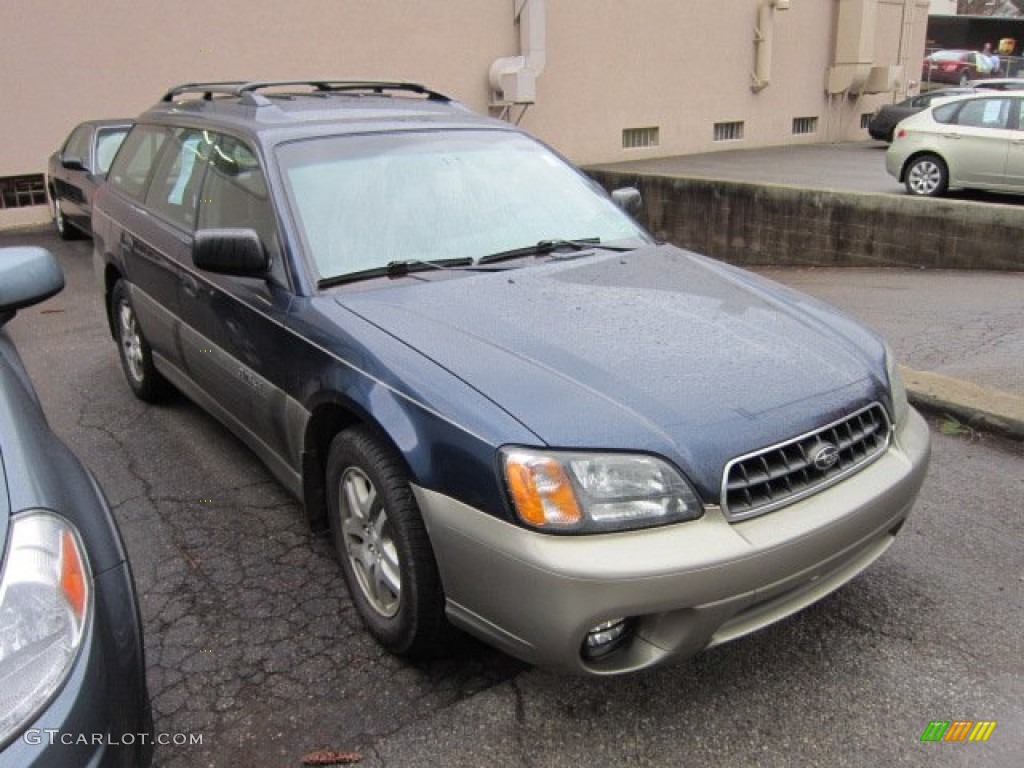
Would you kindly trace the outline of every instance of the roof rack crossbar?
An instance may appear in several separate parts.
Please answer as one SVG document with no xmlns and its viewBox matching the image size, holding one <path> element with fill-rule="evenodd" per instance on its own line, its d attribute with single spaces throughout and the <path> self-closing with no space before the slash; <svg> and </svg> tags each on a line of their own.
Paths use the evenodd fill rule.
<svg viewBox="0 0 1024 768">
<path fill-rule="evenodd" d="M 308 80 L 255 81 L 242 85 L 239 90 L 243 92 L 278 86 L 305 85 L 311 87 L 318 92 L 371 91 L 380 94 L 386 91 L 406 91 L 426 96 L 433 100 L 450 101 L 450 97 L 427 88 L 423 84 L 412 82 L 364 79 L 350 80 L 312 79 Z"/>
<path fill-rule="evenodd" d="M 161 99 L 165 102 L 173 102 L 176 96 L 188 93 L 202 93 L 204 100 L 211 100 L 214 94 L 224 94 L 242 97 L 252 104 L 261 105 L 267 102 L 256 94 L 258 90 L 284 86 L 309 86 L 316 92 L 322 93 L 368 91 L 379 94 L 392 91 L 401 91 L 414 93 L 425 96 L 430 100 L 448 102 L 452 101 L 448 96 L 430 89 L 419 83 L 398 81 L 310 79 L 303 80 L 222 81 L 187 83 L 172 87 Z"/>
<path fill-rule="evenodd" d="M 175 97 L 187 93 L 202 93 L 205 100 L 210 100 L 215 92 L 232 95 L 238 95 L 238 87 L 244 85 L 245 81 L 220 81 L 185 83 L 169 88 L 160 101 L 169 102 L 174 101 Z"/>
</svg>

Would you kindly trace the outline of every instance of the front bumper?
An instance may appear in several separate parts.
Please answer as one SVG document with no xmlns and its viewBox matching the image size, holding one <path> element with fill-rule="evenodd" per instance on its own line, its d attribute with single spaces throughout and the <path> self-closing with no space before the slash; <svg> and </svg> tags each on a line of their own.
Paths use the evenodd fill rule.
<svg viewBox="0 0 1024 768">
<path fill-rule="evenodd" d="M 528 663 L 584 674 L 618 674 L 681 658 L 764 627 L 809 605 L 856 576 L 887 549 L 910 512 L 925 476 L 930 450 L 928 426 L 912 409 L 888 451 L 875 462 L 838 484 L 780 510 L 744 522 L 728 523 L 718 507 L 708 507 L 700 520 L 641 531 L 585 536 L 556 536 L 530 531 L 497 519 L 444 495 L 415 488 L 439 566 L 452 622 Z M 597 624 L 620 617 L 630 617 L 634 630 L 630 640 L 610 655 L 592 662 L 580 654 L 587 632 Z"/>
</svg>

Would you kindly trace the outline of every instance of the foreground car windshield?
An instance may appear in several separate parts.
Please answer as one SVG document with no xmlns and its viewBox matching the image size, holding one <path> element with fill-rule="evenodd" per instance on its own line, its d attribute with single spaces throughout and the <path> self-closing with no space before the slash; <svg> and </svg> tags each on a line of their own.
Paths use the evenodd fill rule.
<svg viewBox="0 0 1024 768">
<path fill-rule="evenodd" d="M 331 137 L 285 144 L 277 152 L 290 203 L 306 249 L 321 280 L 381 268 L 395 261 L 472 259 L 532 245 L 544 240 L 597 239 L 601 242 L 646 237 L 611 200 L 595 191 L 588 180 L 543 146 L 520 135 L 496 131 L 446 131 Z"/>
</svg>

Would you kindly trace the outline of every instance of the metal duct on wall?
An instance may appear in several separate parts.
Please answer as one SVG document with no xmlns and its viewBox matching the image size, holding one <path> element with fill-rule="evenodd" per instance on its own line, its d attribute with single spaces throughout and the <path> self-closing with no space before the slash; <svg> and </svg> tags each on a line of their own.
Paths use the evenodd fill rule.
<svg viewBox="0 0 1024 768">
<path fill-rule="evenodd" d="M 877 0 L 838 0 L 836 35 L 832 64 L 828 71 L 826 89 L 828 94 L 860 94 L 868 83 L 874 59 Z"/>
<path fill-rule="evenodd" d="M 492 63 L 489 73 L 489 80 L 492 92 L 492 105 L 528 105 L 536 102 L 536 79 L 543 72 L 546 62 L 546 29 L 545 0 L 516 0 L 514 19 L 520 29 L 520 56 L 498 58 Z"/>
</svg>

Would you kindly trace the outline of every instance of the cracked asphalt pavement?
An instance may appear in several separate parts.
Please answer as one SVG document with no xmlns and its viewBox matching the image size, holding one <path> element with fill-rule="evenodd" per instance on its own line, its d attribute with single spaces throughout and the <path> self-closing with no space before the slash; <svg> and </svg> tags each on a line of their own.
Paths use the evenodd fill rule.
<svg viewBox="0 0 1024 768">
<path fill-rule="evenodd" d="M 134 569 L 145 623 L 148 675 L 158 733 L 202 734 L 202 745 L 157 747 L 155 766 L 298 767 L 303 755 L 318 749 L 360 752 L 363 766 L 560 766 L 594 764 L 640 766 L 968 765 L 1013 767 L 1024 763 L 1024 704 L 1022 631 L 1024 446 L 973 433 L 951 438 L 935 432 L 933 465 L 917 509 L 894 547 L 867 573 L 821 603 L 763 632 L 717 648 L 678 666 L 610 680 L 566 678 L 527 666 L 466 639 L 444 659 L 414 664 L 382 652 L 361 628 L 327 539 L 310 533 L 300 506 L 284 492 L 252 454 L 210 417 L 180 396 L 154 407 L 135 400 L 122 378 L 114 345 L 106 332 L 91 269 L 91 242 L 62 243 L 47 233 L 0 233 L 0 245 L 35 243 L 55 251 L 69 283 L 63 294 L 20 313 L 10 326 L 54 428 L 98 476 L 119 519 Z M 998 720 L 988 743 L 920 743 L 921 734 L 931 720 Z"/>
</svg>

